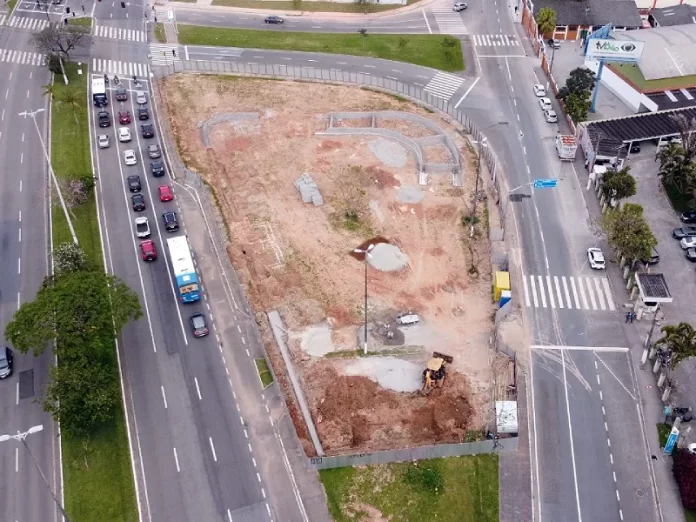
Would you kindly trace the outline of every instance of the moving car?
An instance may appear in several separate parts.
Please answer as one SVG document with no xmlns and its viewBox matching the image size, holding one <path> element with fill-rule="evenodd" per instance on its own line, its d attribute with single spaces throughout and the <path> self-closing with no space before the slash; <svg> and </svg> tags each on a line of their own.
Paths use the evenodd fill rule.
<svg viewBox="0 0 696 522">
<path fill-rule="evenodd" d="M 149 145 L 148 146 L 148 157 L 151 159 L 156 159 L 161 157 L 161 150 L 159 145 L 157 144 L 151 144 Z"/>
<path fill-rule="evenodd" d="M 681 239 L 687 237 L 696 236 L 696 226 L 684 226 L 686 227 L 674 228 L 672 234 L 673 238 L 677 239 Z"/>
<path fill-rule="evenodd" d="M 151 124 L 143 124 L 145 125 L 141 125 L 141 129 L 142 137 L 145 138 L 153 138 L 154 136 L 154 126 Z"/>
<path fill-rule="evenodd" d="M 136 101 L 137 103 L 142 105 L 147 103 L 147 98 L 146 93 L 142 91 L 138 91 L 136 94 Z"/>
<path fill-rule="evenodd" d="M 272 16 L 267 16 L 264 20 L 265 23 L 270 24 L 282 24 L 284 23 L 284 19 L 280 17 L 275 15 L 270 15 Z"/>
<path fill-rule="evenodd" d="M 154 241 L 150 240 L 147 240 L 140 243 L 140 247 L 142 259 L 147 262 L 150 261 L 155 261 L 157 258 L 157 253 Z"/>
<path fill-rule="evenodd" d="M 685 250 L 685 255 L 686 259 L 692 262 L 696 262 L 696 248 L 689 248 Z"/>
<path fill-rule="evenodd" d="M 462 11 L 467 9 L 468 5 L 464 2 L 458 2 L 453 5 L 453 11 L 458 12 Z"/>
<path fill-rule="evenodd" d="M 692 223 L 696 223 L 696 210 L 692 210 L 681 213 L 680 218 L 683 223 L 687 223 L 688 224 Z"/>
<path fill-rule="evenodd" d="M 150 163 L 152 175 L 155 177 L 160 177 L 165 175 L 165 170 L 164 163 L 161 161 L 155 161 Z"/>
<path fill-rule="evenodd" d="M 98 145 L 99 149 L 108 148 L 110 144 L 108 135 L 99 135 L 98 138 Z"/>
<path fill-rule="evenodd" d="M 176 212 L 172 211 L 167 211 L 162 214 L 162 217 L 166 231 L 169 232 L 175 232 L 179 230 L 179 226 Z"/>
<path fill-rule="evenodd" d="M 132 138 L 131 136 L 130 129 L 126 127 L 120 127 L 118 130 L 118 136 L 119 142 L 130 142 Z"/>
<path fill-rule="evenodd" d="M 552 109 L 552 103 L 549 97 L 542 97 L 540 98 L 539 99 L 539 104 L 543 112 L 544 111 Z"/>
<path fill-rule="evenodd" d="M 130 124 L 132 120 L 130 111 L 120 111 L 119 114 L 119 123 L 123 125 L 125 125 Z"/>
<path fill-rule="evenodd" d="M 540 97 L 545 97 L 546 95 L 546 89 L 543 85 L 539 84 L 535 84 L 533 88 L 533 89 L 535 96 Z"/>
<path fill-rule="evenodd" d="M 691 248 L 696 248 L 696 237 L 692 236 L 689 236 L 685 237 L 680 240 L 680 244 L 681 248 L 685 250 Z"/>
<path fill-rule="evenodd" d="M 127 166 L 132 166 L 137 164 L 137 159 L 134 151 L 132 150 L 127 150 L 123 153 L 124 157 L 124 161 Z"/>
<path fill-rule="evenodd" d="M 133 210 L 136 211 L 144 211 L 146 207 L 144 196 L 142 194 L 138 193 L 139 194 L 134 194 L 131 198 Z"/>
<path fill-rule="evenodd" d="M 123 87 L 119 87 L 116 91 L 116 100 L 119 101 L 127 101 L 127 89 Z"/>
<path fill-rule="evenodd" d="M 206 336 L 209 334 L 209 330 L 207 326 L 207 322 L 205 316 L 201 313 L 197 313 L 190 316 L 190 322 L 194 337 L 198 338 Z"/>
<path fill-rule="evenodd" d="M 13 371 L 13 354 L 12 350 L 8 347 L 0 347 L 0 379 L 8 378 L 12 375 Z"/>
<path fill-rule="evenodd" d="M 146 238 L 151 235 L 151 231 L 149 225 L 149 221 L 147 217 L 139 217 L 135 219 L 136 234 L 138 238 Z"/>
<path fill-rule="evenodd" d="M 138 110 L 138 119 L 142 121 L 149 120 L 149 111 L 147 107 L 140 107 Z"/>
<path fill-rule="evenodd" d="M 588 248 L 587 253 L 589 264 L 592 269 L 596 269 L 598 270 L 605 269 L 605 259 L 601 250 L 601 249 L 594 247 Z"/>
<path fill-rule="evenodd" d="M 141 186 L 140 177 L 137 175 L 131 175 L 127 177 L 127 182 L 130 192 L 137 193 L 141 191 Z"/>
<path fill-rule="evenodd" d="M 549 109 L 544 112 L 545 116 L 546 122 L 551 123 L 557 123 L 558 120 L 556 112 L 552 109 Z"/>
<path fill-rule="evenodd" d="M 165 202 L 173 200 L 173 193 L 170 186 L 168 185 L 160 185 L 158 189 L 159 193 L 160 200 L 161 202 Z"/>
<path fill-rule="evenodd" d="M 109 113 L 106 111 L 100 111 L 98 114 L 98 119 L 99 127 L 103 128 L 111 126 L 111 122 Z"/>
</svg>

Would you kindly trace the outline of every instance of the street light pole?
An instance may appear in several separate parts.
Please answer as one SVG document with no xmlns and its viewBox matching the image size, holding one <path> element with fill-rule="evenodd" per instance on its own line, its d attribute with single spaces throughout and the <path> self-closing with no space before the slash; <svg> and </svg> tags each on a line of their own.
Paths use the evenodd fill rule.
<svg viewBox="0 0 696 522">
<path fill-rule="evenodd" d="M 26 111 L 19 113 L 20 116 L 31 117 L 38 135 L 48 166 L 50 174 L 57 191 L 64 215 L 68 225 L 74 244 L 79 246 L 79 242 L 77 237 L 64 199 L 61 190 L 54 172 L 52 166 L 43 138 L 36 120 L 36 114 L 44 111 L 44 109 L 42 108 L 32 112 Z"/>
<path fill-rule="evenodd" d="M 27 435 L 41 432 L 43 429 L 43 425 L 32 426 L 27 432 L 20 432 L 18 431 L 16 435 L 0 435 L 0 442 L 4 442 L 10 440 L 10 439 L 19 441 L 22 443 L 32 460 L 34 465 L 39 472 L 44 483 L 65 521 L 70 522 L 70 520 L 62 505 L 55 495 L 44 473 L 35 458 L 26 442 Z"/>
<path fill-rule="evenodd" d="M 364 255 L 364 266 L 365 264 L 364 279 L 364 354 L 367 355 L 368 351 L 368 280 L 368 260 L 371 252 L 375 245 L 371 244 L 365 249 L 354 249 L 354 253 Z"/>
</svg>

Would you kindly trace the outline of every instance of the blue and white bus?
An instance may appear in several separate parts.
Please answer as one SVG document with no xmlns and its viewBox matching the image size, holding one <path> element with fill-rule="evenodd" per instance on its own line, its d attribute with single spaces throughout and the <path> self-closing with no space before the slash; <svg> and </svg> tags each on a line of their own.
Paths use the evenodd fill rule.
<svg viewBox="0 0 696 522">
<path fill-rule="evenodd" d="M 179 295 L 180 301 L 184 303 L 194 302 L 200 299 L 200 289 L 189 245 L 185 235 L 167 239 L 170 258 L 172 262 L 177 288 Z"/>
</svg>

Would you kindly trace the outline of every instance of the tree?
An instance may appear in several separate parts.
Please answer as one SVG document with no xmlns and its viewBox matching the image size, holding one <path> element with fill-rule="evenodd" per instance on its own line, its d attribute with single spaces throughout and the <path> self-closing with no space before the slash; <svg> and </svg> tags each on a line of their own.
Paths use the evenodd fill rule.
<svg viewBox="0 0 696 522">
<path fill-rule="evenodd" d="M 670 351 L 669 365 L 670 369 L 675 367 L 684 360 L 690 357 L 696 356 L 696 330 L 688 323 L 682 322 L 677 325 L 666 325 L 662 327 L 663 337 L 657 340 L 654 344 L 665 346 Z"/>
<path fill-rule="evenodd" d="M 555 29 L 557 22 L 557 16 L 555 10 L 547 7 L 544 7 L 539 10 L 537 17 L 537 23 L 539 31 L 542 35 L 547 35 L 551 34 Z"/>
<path fill-rule="evenodd" d="M 687 152 L 681 144 L 673 142 L 666 146 L 660 148 L 656 154 L 655 160 L 660 162 L 660 167 L 658 174 L 664 184 L 674 186 L 679 192 L 686 193 L 693 192 L 693 189 L 696 184 L 696 164 L 688 158 Z"/>
<path fill-rule="evenodd" d="M 59 276 L 67 273 L 90 270 L 92 267 L 86 255 L 79 245 L 71 242 L 69 243 L 62 243 L 56 246 L 53 251 L 53 265 L 54 273 Z"/>
<path fill-rule="evenodd" d="M 591 93 L 595 85 L 596 81 L 595 75 L 589 68 L 579 67 L 572 70 L 569 75 L 564 86 L 559 90 L 556 97 L 559 99 L 564 100 L 574 93 L 583 99 L 589 99 Z"/>
<path fill-rule="evenodd" d="M 61 55 L 69 60 L 69 53 L 79 45 L 86 41 L 90 33 L 90 27 L 78 25 L 50 24 L 42 30 L 32 36 L 32 42 L 39 52 L 48 55 L 52 54 Z"/>
<path fill-rule="evenodd" d="M 55 421 L 60 422 L 61 428 L 72 434 L 85 435 L 101 424 L 113 418 L 120 400 L 120 389 L 117 376 L 109 364 L 99 359 L 93 360 L 84 356 L 61 357 L 60 364 L 49 369 L 50 382 L 46 390 L 43 409 L 52 414 Z"/>
<path fill-rule="evenodd" d="M 369 13 L 373 10 L 374 2 L 373 0 L 355 0 L 356 4 L 360 6 L 365 14 Z"/>
<path fill-rule="evenodd" d="M 564 107 L 566 112 L 574 122 L 579 122 L 587 120 L 587 115 L 591 107 L 591 102 L 588 97 L 582 97 L 575 93 L 571 93 L 568 97 L 564 99 Z"/>
<path fill-rule="evenodd" d="M 42 95 L 44 96 L 48 96 L 52 101 L 55 97 L 55 91 L 56 93 L 55 87 L 53 83 L 42 86 L 43 90 Z"/>
<path fill-rule="evenodd" d="M 680 113 L 671 116 L 676 125 L 682 141 L 682 147 L 684 150 L 684 157 L 685 161 L 692 161 L 696 156 L 696 117 L 689 120 L 687 118 L 684 114 Z"/>
<path fill-rule="evenodd" d="M 631 166 L 627 166 L 618 171 L 613 169 L 608 170 L 603 176 L 603 180 L 602 189 L 606 197 L 618 201 L 636 195 L 636 180 L 629 172 Z"/>
<path fill-rule="evenodd" d="M 22 353 L 28 353 L 30 349 L 37 355 L 43 352 L 47 343 L 59 339 L 57 353 L 91 342 L 95 336 L 102 340 L 111 339 L 130 321 L 138 319 L 142 313 L 137 295 L 120 279 L 97 270 L 68 272 L 46 278 L 34 300 L 24 303 L 7 326 L 5 332 L 6 338 Z"/>
<path fill-rule="evenodd" d="M 80 94 L 75 87 L 71 86 L 63 89 L 57 103 L 64 104 L 70 106 L 73 112 L 75 123 L 79 126 L 79 121 L 77 115 L 77 110 L 81 107 L 83 102 L 83 98 Z"/>
<path fill-rule="evenodd" d="M 60 56 L 54 53 L 47 54 L 46 64 L 49 71 L 55 74 L 62 74 L 62 68 L 60 58 Z"/>
<path fill-rule="evenodd" d="M 607 241 L 611 247 L 630 260 L 649 258 L 653 248 L 657 245 L 657 241 L 643 215 L 643 206 L 627 202 L 621 209 L 612 209 L 606 212 L 600 219 L 600 225 L 606 236 Z"/>
</svg>

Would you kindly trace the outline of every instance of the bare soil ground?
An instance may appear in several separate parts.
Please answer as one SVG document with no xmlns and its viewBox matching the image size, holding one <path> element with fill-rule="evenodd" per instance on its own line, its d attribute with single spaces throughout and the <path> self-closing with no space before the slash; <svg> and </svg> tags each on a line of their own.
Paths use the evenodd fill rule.
<svg viewBox="0 0 696 522">
<path fill-rule="evenodd" d="M 342 86 L 177 74 L 162 81 L 163 102 L 178 144 L 183 161 L 214 187 L 231 234 L 227 250 L 257 315 L 269 356 L 308 455 L 312 453 L 306 430 L 298 414 L 281 359 L 261 312 L 279 309 L 289 333 L 289 345 L 325 449 L 331 452 L 365 451 L 439 442 L 462 442 L 468 430 L 480 428 L 490 409 L 491 377 L 488 342 L 492 326 L 491 271 L 485 225 L 473 241 L 460 221 L 470 210 L 474 181 L 472 159 L 463 138 L 453 131 L 441 118 L 409 103 L 379 93 Z M 407 267 L 393 272 L 368 269 L 369 318 L 389 323 L 399 311 L 412 310 L 422 318 L 420 338 L 411 331 L 404 334 L 412 346 L 408 358 L 422 368 L 433 349 L 455 357 L 445 385 L 427 397 L 384 389 L 367 377 L 344 375 L 345 357 L 310 357 L 299 340 L 308 327 L 328 324 L 333 352 L 359 349 L 358 331 L 363 317 L 364 264 L 348 255 L 355 247 L 376 236 L 384 236 L 409 257 Z M 399 187 L 417 190 L 418 178 L 412 154 L 404 168 L 387 167 L 368 147 L 374 137 L 316 136 L 315 132 L 326 129 L 329 111 L 408 111 L 434 120 L 451 135 L 460 152 L 465 171 L 463 188 L 452 187 L 450 177 L 432 175 L 420 203 L 404 203 L 397 198 Z M 217 113 L 257 112 L 261 118 L 256 123 L 222 122 L 210 133 L 211 148 L 204 147 L 200 134 L 200 124 Z M 303 172 L 311 175 L 324 199 L 323 207 L 303 203 L 293 183 Z M 409 129 L 406 121 L 389 126 L 411 136 L 423 135 L 423 127 Z M 379 351 L 390 343 L 371 333 L 370 350 Z"/>
</svg>

